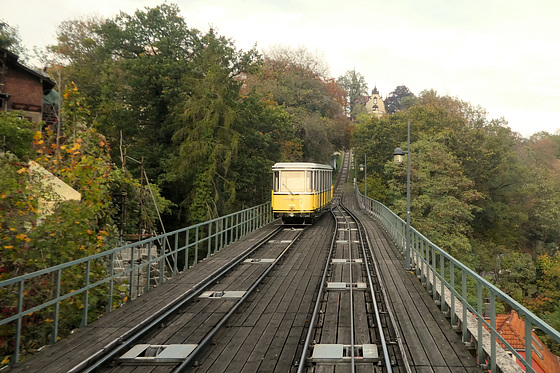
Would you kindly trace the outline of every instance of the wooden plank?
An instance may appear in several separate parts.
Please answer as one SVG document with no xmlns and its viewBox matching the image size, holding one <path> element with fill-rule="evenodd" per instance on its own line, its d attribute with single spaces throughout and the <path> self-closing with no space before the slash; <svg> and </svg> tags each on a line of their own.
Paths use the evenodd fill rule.
<svg viewBox="0 0 560 373">
<path fill-rule="evenodd" d="M 234 356 L 236 355 L 241 347 L 245 342 L 251 331 L 251 328 L 247 327 L 236 327 L 234 328 L 229 328 L 225 334 L 229 336 L 225 343 L 216 344 L 212 349 L 208 351 L 207 360 L 202 360 L 198 371 L 204 371 L 220 373 L 224 372 L 231 371 L 230 366 Z"/>
</svg>

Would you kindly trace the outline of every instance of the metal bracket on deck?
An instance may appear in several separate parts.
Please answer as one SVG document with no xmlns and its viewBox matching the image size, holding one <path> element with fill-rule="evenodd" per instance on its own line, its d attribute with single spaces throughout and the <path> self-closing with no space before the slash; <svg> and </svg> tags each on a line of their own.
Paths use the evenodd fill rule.
<svg viewBox="0 0 560 373">
<path fill-rule="evenodd" d="M 262 259 L 254 258 L 245 259 L 243 263 L 271 263 L 275 261 L 275 259 Z"/>
<path fill-rule="evenodd" d="M 351 351 L 352 353 L 351 345 L 335 344 L 318 344 L 313 347 L 313 352 L 310 360 L 313 362 L 333 363 L 348 362 L 352 360 Z M 362 345 L 354 345 L 354 360 L 360 362 L 374 362 L 379 361 L 379 356 L 378 349 L 376 344 L 366 344 Z"/>
<path fill-rule="evenodd" d="M 328 282 L 327 285 L 327 290 L 339 290 L 337 291 L 345 290 L 349 290 L 352 286 L 352 289 L 357 290 L 367 290 L 367 284 L 362 282 L 358 283 L 333 282 Z"/>
<path fill-rule="evenodd" d="M 199 296 L 199 298 L 214 299 L 239 299 L 243 297 L 246 293 L 246 291 L 206 291 Z"/>
<path fill-rule="evenodd" d="M 195 344 L 182 344 L 160 345 L 139 344 L 135 346 L 119 358 L 117 360 L 123 364 L 128 365 L 174 365 L 183 361 L 199 345 Z"/>
<path fill-rule="evenodd" d="M 337 264 L 354 263 L 363 263 L 362 259 L 360 258 L 356 258 L 358 259 L 332 259 L 332 264 Z"/>
</svg>

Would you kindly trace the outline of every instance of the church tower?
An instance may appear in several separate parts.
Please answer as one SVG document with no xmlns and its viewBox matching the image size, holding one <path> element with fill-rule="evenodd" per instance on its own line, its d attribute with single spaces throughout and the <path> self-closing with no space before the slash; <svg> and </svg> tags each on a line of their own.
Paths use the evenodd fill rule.
<svg viewBox="0 0 560 373">
<path fill-rule="evenodd" d="M 376 86 L 372 91 L 372 95 L 368 97 L 368 101 L 367 101 L 365 106 L 367 113 L 372 114 L 378 117 L 380 117 L 386 113 L 384 104 L 382 99 Z"/>
</svg>

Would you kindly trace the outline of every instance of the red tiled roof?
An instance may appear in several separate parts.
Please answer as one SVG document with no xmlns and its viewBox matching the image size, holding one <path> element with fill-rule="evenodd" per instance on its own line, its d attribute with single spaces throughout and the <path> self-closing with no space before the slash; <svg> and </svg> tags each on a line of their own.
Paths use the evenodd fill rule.
<svg viewBox="0 0 560 373">
<path fill-rule="evenodd" d="M 517 351 L 525 351 L 525 324 L 515 311 L 512 311 L 508 314 L 496 315 L 496 329 L 501 336 Z M 560 373 L 560 364 L 557 356 L 552 353 L 542 342 L 534 332 L 532 332 L 533 341 L 532 344 L 532 353 L 533 365 L 536 363 L 540 366 L 545 373 Z M 501 341 L 499 341 L 501 346 L 505 347 Z"/>
</svg>

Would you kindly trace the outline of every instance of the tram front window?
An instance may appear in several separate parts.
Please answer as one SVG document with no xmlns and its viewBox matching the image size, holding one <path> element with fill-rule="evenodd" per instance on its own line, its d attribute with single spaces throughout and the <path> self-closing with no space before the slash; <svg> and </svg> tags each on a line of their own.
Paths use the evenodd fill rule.
<svg viewBox="0 0 560 373">
<path fill-rule="evenodd" d="M 305 192 L 305 187 L 306 183 L 305 176 L 305 171 L 282 171 L 280 177 L 280 191 L 290 193 L 292 194 Z"/>
</svg>

